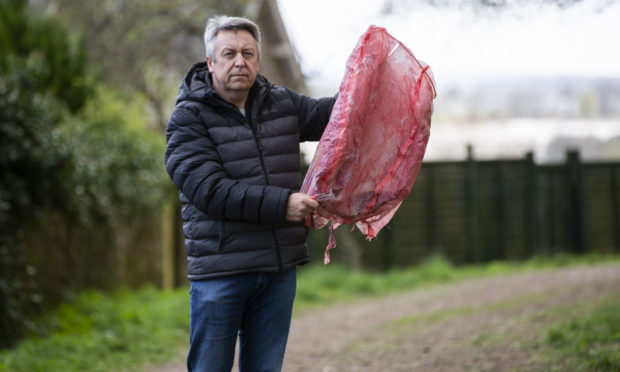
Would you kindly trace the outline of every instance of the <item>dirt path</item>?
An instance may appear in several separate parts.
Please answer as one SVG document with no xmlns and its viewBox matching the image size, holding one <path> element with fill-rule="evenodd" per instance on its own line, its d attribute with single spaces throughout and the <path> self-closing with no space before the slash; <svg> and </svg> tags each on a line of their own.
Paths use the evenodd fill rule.
<svg viewBox="0 0 620 372">
<path fill-rule="evenodd" d="M 607 299 L 620 296 L 620 263 L 583 267 L 567 268 L 472 280 L 420 289 L 376 300 L 309 311 L 296 315 L 293 321 L 283 371 L 288 372 L 395 371 L 529 371 L 545 370 L 545 361 L 532 358 L 532 351 L 537 349 L 549 327 Z M 159 371 L 184 371 L 183 366 L 178 363 L 160 367 Z"/>
</svg>

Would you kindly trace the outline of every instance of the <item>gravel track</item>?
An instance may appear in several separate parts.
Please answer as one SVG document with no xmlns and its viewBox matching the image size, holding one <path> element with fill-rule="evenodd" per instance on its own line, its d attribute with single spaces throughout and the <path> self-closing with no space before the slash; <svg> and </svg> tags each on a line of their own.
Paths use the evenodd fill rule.
<svg viewBox="0 0 620 372">
<path fill-rule="evenodd" d="M 609 263 L 506 275 L 433 286 L 362 302 L 328 307 L 296 314 L 293 321 L 283 368 L 284 372 L 397 371 L 530 371 L 548 370 L 553 367 L 534 357 L 547 329 L 557 323 L 569 319 L 588 307 L 620 296 L 620 263 Z M 182 360 L 147 370 L 174 372 L 186 370 Z"/>
</svg>

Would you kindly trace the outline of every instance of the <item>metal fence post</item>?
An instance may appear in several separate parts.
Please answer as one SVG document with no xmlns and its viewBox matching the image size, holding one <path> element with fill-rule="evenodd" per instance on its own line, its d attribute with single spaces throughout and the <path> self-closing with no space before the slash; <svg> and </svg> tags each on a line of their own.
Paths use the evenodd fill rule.
<svg viewBox="0 0 620 372">
<path fill-rule="evenodd" d="M 568 184 L 568 226 L 569 230 L 568 233 L 571 239 L 572 247 L 574 253 L 582 254 L 587 251 L 587 245 L 585 237 L 583 198 L 583 187 L 581 167 L 579 152 L 574 150 L 570 150 L 566 153 Z"/>
<path fill-rule="evenodd" d="M 483 258 L 480 251 L 479 238 L 478 191 L 478 185 L 477 166 L 474 158 L 472 145 L 467 145 L 467 162 L 466 181 L 467 231 L 468 246 L 470 254 L 470 259 L 474 262 L 481 262 Z"/>
<path fill-rule="evenodd" d="M 610 187 L 611 193 L 610 197 L 612 205 L 612 228 L 614 235 L 614 253 L 620 253 L 620 201 L 618 181 L 618 171 L 620 170 L 620 166 L 617 164 L 613 164 L 609 166 L 610 172 Z"/>
<path fill-rule="evenodd" d="M 538 173 L 537 165 L 534 161 L 534 156 L 532 152 L 528 152 L 526 155 L 526 182 L 525 186 L 526 198 L 525 203 L 526 201 L 525 225 L 527 237 L 526 241 L 529 245 L 529 250 L 526 254 L 529 256 L 540 253 L 540 242 L 539 238 L 540 234 L 540 215 Z"/>
<path fill-rule="evenodd" d="M 424 170 L 426 179 L 425 185 L 426 191 L 426 199 L 425 203 L 426 209 L 426 220 L 427 228 L 426 235 L 426 243 L 428 251 L 435 251 L 437 247 L 437 217 L 435 211 L 437 207 L 435 202 L 436 198 L 435 191 L 435 167 L 427 165 Z"/>
</svg>

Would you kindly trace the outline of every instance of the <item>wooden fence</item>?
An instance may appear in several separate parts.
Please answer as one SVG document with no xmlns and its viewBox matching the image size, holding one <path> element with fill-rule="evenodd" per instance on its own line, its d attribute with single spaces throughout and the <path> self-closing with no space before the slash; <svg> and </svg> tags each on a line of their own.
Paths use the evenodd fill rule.
<svg viewBox="0 0 620 372">
<path fill-rule="evenodd" d="M 333 261 L 361 268 L 382 269 L 412 265 L 433 254 L 440 253 L 457 264 L 471 263 L 505 259 L 514 260 L 524 259 L 538 253 L 620 253 L 620 162 L 581 163 L 578 152 L 568 152 L 564 164 L 537 165 L 531 153 L 522 159 L 482 161 L 471 158 L 465 161 L 441 162 L 425 162 L 411 193 L 390 222 L 373 241 L 366 242 L 360 233 L 343 226 L 336 230 L 338 246 L 333 252 Z M 27 235 L 24 257 L 41 292 L 48 298 L 58 298 L 65 289 L 109 288 L 150 284 L 168 288 L 187 284 L 185 254 L 178 202 L 173 205 L 166 203 L 161 212 L 106 227 L 96 226 L 84 228 L 67 217 L 48 215 L 43 226 Z M 314 263 L 321 263 L 328 233 L 324 229 L 310 232 L 309 244 Z"/>
<path fill-rule="evenodd" d="M 336 261 L 341 260 L 352 266 L 380 269 L 411 265 L 434 253 L 440 253 L 457 264 L 484 262 L 495 260 L 520 260 L 539 254 L 564 252 L 578 254 L 591 252 L 620 254 L 620 162 L 582 163 L 577 151 L 567 152 L 565 164 L 536 164 L 531 153 L 522 159 L 476 161 L 470 153 L 467 161 L 425 162 L 412 191 L 387 227 L 372 242 L 365 242 L 357 231 L 351 233 L 345 226 L 337 230 L 339 246 L 334 253 Z M 313 232 L 310 242 L 312 254 L 317 259 L 322 256 L 326 240 L 326 231 Z"/>
</svg>

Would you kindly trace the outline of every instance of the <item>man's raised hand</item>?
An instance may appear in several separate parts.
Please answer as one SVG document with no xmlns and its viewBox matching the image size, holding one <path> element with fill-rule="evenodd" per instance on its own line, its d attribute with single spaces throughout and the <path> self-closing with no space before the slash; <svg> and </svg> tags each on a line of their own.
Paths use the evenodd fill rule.
<svg viewBox="0 0 620 372">
<path fill-rule="evenodd" d="M 291 193 L 288 200 L 286 215 L 286 220 L 293 222 L 298 222 L 302 220 L 311 214 L 317 209 L 319 205 L 317 201 L 309 195 L 302 193 Z"/>
</svg>

